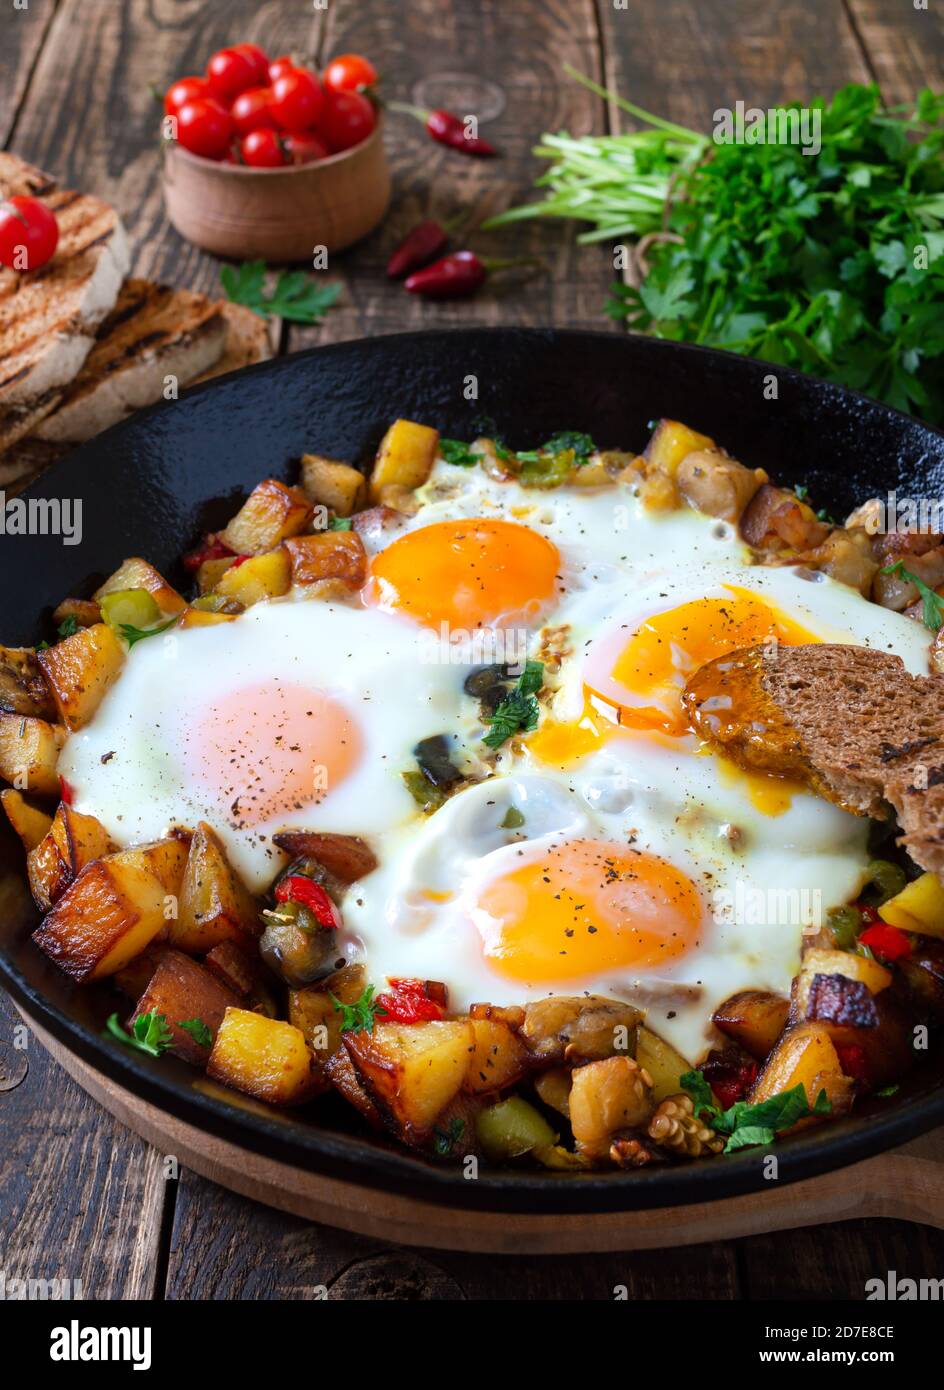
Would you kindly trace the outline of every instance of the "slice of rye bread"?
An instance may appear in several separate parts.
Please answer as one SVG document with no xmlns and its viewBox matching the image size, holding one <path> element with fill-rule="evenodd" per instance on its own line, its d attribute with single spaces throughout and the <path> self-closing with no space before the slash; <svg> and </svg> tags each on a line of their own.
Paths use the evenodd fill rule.
<svg viewBox="0 0 944 1390">
<path fill-rule="evenodd" d="M 48 193 L 42 200 L 55 212 L 61 232 L 56 252 L 49 264 L 31 273 L 0 268 L 0 453 L 33 430 L 59 403 L 65 387 L 75 379 L 93 345 L 95 330 L 114 306 L 129 265 L 129 252 L 124 229 L 113 207 L 96 198 L 65 190 Z"/>
<path fill-rule="evenodd" d="M 755 646 L 709 662 L 691 677 L 681 698 L 693 727 L 710 745 L 744 768 L 775 772 L 802 782 L 827 799 L 859 815 L 888 820 L 894 813 L 904 834 L 900 840 L 917 864 L 938 874 L 944 873 L 944 675 L 912 676 L 897 655 L 852 645 L 813 644 L 800 646 Z"/>
<path fill-rule="evenodd" d="M 181 387 L 221 360 L 228 328 L 220 305 L 201 294 L 131 278 L 123 286 L 115 306 L 100 327 L 94 345 L 77 377 L 64 393 L 61 403 L 35 430 L 35 437 L 48 442 L 80 444 L 141 408 L 160 400 L 169 376 Z"/>
<path fill-rule="evenodd" d="M 219 305 L 226 324 L 226 340 L 222 357 L 208 370 L 203 372 L 187 384 L 192 386 L 253 364 L 270 359 L 274 354 L 278 336 L 278 321 L 264 319 L 253 311 L 240 305 L 224 301 Z"/>
</svg>

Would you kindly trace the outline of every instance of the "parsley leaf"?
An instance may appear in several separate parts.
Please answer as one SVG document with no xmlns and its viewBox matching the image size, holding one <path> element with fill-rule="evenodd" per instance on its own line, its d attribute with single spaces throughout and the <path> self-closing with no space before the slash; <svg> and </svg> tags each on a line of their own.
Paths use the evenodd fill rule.
<svg viewBox="0 0 944 1390">
<path fill-rule="evenodd" d="M 303 271 L 285 271 L 280 274 L 271 295 L 266 296 L 265 287 L 267 268 L 263 260 L 242 263 L 239 267 L 225 266 L 221 268 L 220 279 L 228 299 L 248 307 L 265 318 L 275 315 L 291 321 L 309 324 L 320 322 L 327 310 L 335 303 L 341 292 L 341 283 L 321 285 Z"/>
<path fill-rule="evenodd" d="M 208 1026 L 200 1018 L 179 1021 L 178 1026 L 189 1034 L 198 1045 L 206 1049 L 211 1049 L 213 1042 L 213 1036 Z"/>
<path fill-rule="evenodd" d="M 489 718 L 490 731 L 482 740 L 487 746 L 497 749 L 516 732 L 530 732 L 537 727 L 539 716 L 539 706 L 535 696 L 543 683 L 543 662 L 528 660 L 515 688 L 501 701 Z"/>
<path fill-rule="evenodd" d="M 117 1013 L 112 1013 L 109 1017 L 102 1035 L 120 1042 L 127 1046 L 158 1058 L 171 1045 L 173 1037 L 164 1014 L 151 1011 L 137 1017 L 132 1024 L 132 1032 L 128 1033 L 120 1024 Z"/>
<path fill-rule="evenodd" d="M 585 461 L 597 448 L 589 434 L 575 431 L 561 431 L 552 436 L 542 447 L 545 452 L 555 455 L 571 449 L 578 464 Z"/>
<path fill-rule="evenodd" d="M 357 1033 L 365 1031 L 372 1034 L 376 1017 L 386 1017 L 386 1012 L 382 1006 L 374 1000 L 374 986 L 368 985 L 356 1001 L 350 1005 L 342 1003 L 334 994 L 329 992 L 334 1008 L 342 1014 L 341 1032 Z"/>
<path fill-rule="evenodd" d="M 139 641 L 158 635 L 173 626 L 177 621 L 176 616 L 155 627 L 147 629 L 140 629 L 128 624 L 119 624 L 119 630 L 120 634 L 128 644 L 129 648 L 133 647 Z"/>
<path fill-rule="evenodd" d="M 78 624 L 74 615 L 67 615 L 58 626 L 57 631 L 59 637 L 63 639 L 75 635 L 78 630 Z"/>
<path fill-rule="evenodd" d="M 936 632 L 944 621 L 944 600 L 919 577 L 905 567 L 904 562 L 900 560 L 881 569 L 880 573 L 888 575 L 897 574 L 904 580 L 913 584 L 917 589 L 923 605 L 923 622 L 930 629 Z"/>
<path fill-rule="evenodd" d="M 353 523 L 352 518 L 334 516 L 329 522 L 327 529 L 333 531 L 348 531 L 352 529 Z"/>
<path fill-rule="evenodd" d="M 465 1124 L 461 1118 L 455 1117 L 450 1121 L 446 1131 L 434 1126 L 434 1151 L 441 1156 L 447 1156 L 452 1153 L 456 1144 L 461 1138 L 464 1132 Z"/>
<path fill-rule="evenodd" d="M 812 1108 L 808 1104 L 805 1087 L 801 1084 L 758 1103 L 738 1101 L 723 1112 L 716 1105 L 710 1088 L 702 1073 L 696 1070 L 685 1073 L 680 1079 L 680 1085 L 693 1099 L 695 1116 L 704 1118 L 718 1134 L 728 1136 L 724 1152 L 732 1152 L 745 1147 L 774 1143 L 777 1134 L 790 1128 L 800 1120 L 812 1116 L 821 1117 L 831 1113 L 831 1104 L 824 1089 L 820 1091 Z"/>
<path fill-rule="evenodd" d="M 462 466 L 470 466 L 476 464 L 479 460 L 479 455 L 471 451 L 469 445 L 459 440 L 441 438 L 439 442 L 439 450 L 446 463 Z"/>
</svg>

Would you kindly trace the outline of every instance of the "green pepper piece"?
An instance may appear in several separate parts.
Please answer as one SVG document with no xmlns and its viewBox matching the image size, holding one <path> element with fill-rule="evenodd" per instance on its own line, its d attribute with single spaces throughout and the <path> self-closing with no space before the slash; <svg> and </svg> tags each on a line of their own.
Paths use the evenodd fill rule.
<svg viewBox="0 0 944 1390">
<path fill-rule="evenodd" d="M 99 602 L 103 620 L 117 632 L 121 633 L 123 627 L 127 627 L 143 630 L 156 624 L 162 616 L 159 608 L 152 594 L 144 589 L 135 588 L 124 590 L 120 590 L 104 595 Z"/>
<path fill-rule="evenodd" d="M 494 1160 L 514 1158 L 538 1148 L 555 1145 L 557 1137 L 543 1116 L 526 1101 L 519 1097 L 513 1096 L 481 1111 L 476 1118 L 476 1131 L 480 1142 L 487 1155 Z"/>
</svg>

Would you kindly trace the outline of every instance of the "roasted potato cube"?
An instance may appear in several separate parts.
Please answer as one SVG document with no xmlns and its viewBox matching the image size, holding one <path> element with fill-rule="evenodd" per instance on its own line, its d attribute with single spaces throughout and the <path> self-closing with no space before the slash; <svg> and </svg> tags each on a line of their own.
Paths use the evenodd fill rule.
<svg viewBox="0 0 944 1390">
<path fill-rule="evenodd" d="M 535 1001 L 527 1006 L 522 1035 L 533 1056 L 547 1064 L 566 1062 L 573 1064 L 605 1058 L 618 1053 L 634 1055 L 637 1027 L 642 1017 L 641 1011 L 629 1004 L 599 996 L 554 996 L 547 999 Z"/>
<path fill-rule="evenodd" d="M 351 531 L 327 531 L 286 541 L 283 546 L 290 562 L 292 584 L 302 586 L 330 579 L 342 580 L 353 592 L 365 583 L 367 571 L 367 559 L 363 544 L 357 532 Z"/>
<path fill-rule="evenodd" d="M 48 813 L 33 806 L 24 798 L 21 792 L 13 789 L 6 789 L 0 793 L 0 800 L 12 827 L 19 837 L 27 852 L 31 851 L 44 839 L 52 824 L 52 818 Z"/>
<path fill-rule="evenodd" d="M 133 1001 L 138 1001 L 150 982 L 164 954 L 171 949 L 167 942 L 158 938 L 125 965 L 110 978 L 110 983 Z"/>
<path fill-rule="evenodd" d="M 831 529 L 828 524 L 820 522 L 810 506 L 791 492 L 766 483 L 760 487 L 743 512 L 740 523 L 741 536 L 752 546 L 769 551 L 790 550 L 804 552 L 812 550 L 825 541 Z"/>
<path fill-rule="evenodd" d="M 79 628 L 89 627 L 102 621 L 100 606 L 93 600 L 84 600 L 70 597 L 65 599 L 54 609 L 52 617 L 53 623 L 58 627 L 70 620 Z"/>
<path fill-rule="evenodd" d="M 99 623 L 78 632 L 39 654 L 37 658 L 52 692 L 61 719 L 72 731 L 81 728 L 91 720 L 108 688 L 120 672 L 125 660 L 125 649 L 120 639 L 109 625 Z"/>
<path fill-rule="evenodd" d="M 794 981 L 792 1017 L 796 1020 L 806 1019 L 809 990 L 816 975 L 839 975 L 861 982 L 873 994 L 877 994 L 892 983 L 892 973 L 874 959 L 844 951 L 814 948 L 805 952 L 800 970 Z"/>
<path fill-rule="evenodd" d="M 276 1105 L 293 1106 L 305 1103 L 318 1093 L 319 1083 L 314 1071 L 312 1057 L 301 1031 L 289 1023 L 236 1007 L 228 1007 L 220 1023 L 207 1066 L 207 1072 L 210 1077 L 260 1100 Z"/>
<path fill-rule="evenodd" d="M 439 1114 L 458 1093 L 468 1071 L 470 1057 L 475 1045 L 473 1029 L 468 1020 L 404 1024 L 375 1022 L 373 1032 L 344 1033 L 344 1043 L 366 1087 L 390 1126 L 406 1143 L 420 1143 L 427 1138 Z"/>
<path fill-rule="evenodd" d="M 550 1069 L 535 1078 L 534 1087 L 538 1096 L 543 1103 L 569 1119 L 569 1102 L 573 1071 L 568 1068 L 560 1067 Z"/>
<path fill-rule="evenodd" d="M 307 497 L 315 504 L 325 506 L 341 517 L 347 517 L 360 508 L 366 499 L 366 479 L 358 470 L 347 463 L 312 454 L 305 454 L 301 460 L 301 486 Z"/>
<path fill-rule="evenodd" d="M 163 1015 L 173 1036 L 169 1050 L 191 1064 L 203 1067 L 207 1064 L 212 1044 L 227 1008 L 239 1006 L 238 996 L 205 968 L 180 952 L 170 949 L 163 954 L 146 988 L 137 1003 L 131 1022 L 139 1016 L 151 1012 Z M 209 1030 L 211 1041 L 206 1047 L 189 1031 L 179 1025 L 198 1020 Z"/>
<path fill-rule="evenodd" d="M 234 621 L 237 614 L 231 614 L 220 612 L 214 612 L 191 608 L 188 608 L 181 617 L 177 626 L 179 631 L 193 628 L 206 627 Z"/>
<path fill-rule="evenodd" d="M 272 835 L 273 843 L 290 854 L 293 859 L 302 857 L 315 859 L 342 883 L 349 884 L 365 876 L 379 865 L 376 856 L 367 843 L 357 836 L 330 833 L 299 831 L 283 831 Z"/>
<path fill-rule="evenodd" d="M 376 495 L 376 499 L 380 505 L 404 516 L 417 515 L 420 505 L 414 490 L 399 483 L 389 483 L 381 486 Z"/>
<path fill-rule="evenodd" d="M 382 1115 L 364 1086 L 347 1050 L 342 1046 L 329 1060 L 325 1066 L 325 1075 L 335 1088 L 374 1130 L 381 1130 L 385 1127 Z"/>
<path fill-rule="evenodd" d="M 899 961 L 898 966 L 921 1016 L 935 1023 L 944 1022 L 944 942 L 925 937 L 917 942 L 911 955 Z"/>
<path fill-rule="evenodd" d="M 632 1057 L 612 1056 L 574 1068 L 569 1101 L 570 1121 L 578 1153 L 591 1158 L 606 1158 L 613 1137 L 619 1131 L 638 1126 L 647 1121 L 653 1110 L 652 1089 L 647 1074 Z"/>
<path fill-rule="evenodd" d="M 657 473 L 674 480 L 680 463 L 693 451 L 717 451 L 712 439 L 693 430 L 680 422 L 663 418 L 658 423 L 644 451 L 648 476 Z"/>
<path fill-rule="evenodd" d="M 27 856 L 27 868 L 31 891 L 38 907 L 45 913 L 59 899 L 85 866 L 115 849 L 107 831 L 95 817 L 78 813 L 65 803 L 61 803 L 45 837 Z"/>
<path fill-rule="evenodd" d="M 214 591 L 223 575 L 232 567 L 236 560 L 237 556 L 229 556 L 219 558 L 209 559 L 201 563 L 197 571 L 196 577 L 199 594 L 204 595 Z"/>
<path fill-rule="evenodd" d="M 289 990 L 289 1020 L 301 1030 L 314 1057 L 316 1068 L 322 1071 L 330 1059 L 342 1044 L 342 1032 L 343 1014 L 335 1007 L 334 998 L 343 1004 L 352 1004 L 363 994 L 365 979 L 364 966 L 353 963 L 318 984 Z"/>
<path fill-rule="evenodd" d="M 532 1059 L 527 1047 L 507 1024 L 499 1020 L 470 1019 L 474 1042 L 462 1088 L 467 1094 L 476 1094 L 503 1089 L 514 1084 L 531 1069 Z"/>
<path fill-rule="evenodd" d="M 0 712 L 0 777 L 13 784 L 16 789 L 30 791 L 42 796 L 57 795 L 60 786 L 57 768 L 59 753 L 66 736 L 66 731 L 41 719 Z"/>
<path fill-rule="evenodd" d="M 636 1062 L 650 1075 L 652 1082 L 652 1096 L 654 1103 L 659 1103 L 668 1096 L 678 1093 L 680 1089 L 680 1077 L 692 1068 L 686 1058 L 662 1037 L 644 1025 L 640 1025 L 637 1033 L 635 1054 Z"/>
<path fill-rule="evenodd" d="M 55 717 L 55 705 L 43 672 L 38 662 L 34 648 L 0 648 L 0 711 L 39 718 L 50 719 Z"/>
<path fill-rule="evenodd" d="M 370 481 L 370 497 L 373 502 L 380 501 L 381 490 L 387 485 L 396 484 L 413 491 L 427 480 L 434 464 L 439 444 L 438 430 L 400 418 L 389 428 L 379 446 Z"/>
<path fill-rule="evenodd" d="M 200 822 L 191 840 L 180 896 L 177 919 L 169 924 L 169 939 L 178 949 L 195 953 L 206 951 L 225 939 L 233 939 L 254 950 L 253 938 L 262 930 L 257 903 L 232 867 L 220 838 L 206 822 Z"/>
<path fill-rule="evenodd" d="M 251 947 L 245 949 L 233 939 L 229 938 L 220 942 L 207 953 L 203 962 L 206 968 L 236 994 L 243 1005 L 275 1017 L 279 1012 L 272 989 L 272 979 Z"/>
<path fill-rule="evenodd" d="M 750 1102 L 756 1103 L 803 1085 L 806 1090 L 808 1105 L 814 1105 L 821 1090 L 825 1090 L 835 1113 L 841 1113 L 850 1103 L 853 1081 L 843 1074 L 839 1058 L 826 1026 L 815 1022 L 803 1022 L 788 1028 L 770 1055 L 750 1094 Z"/>
<path fill-rule="evenodd" d="M 67 973 L 79 982 L 103 978 L 117 972 L 149 945 L 165 925 L 169 899 L 178 897 L 186 859 L 186 849 L 178 840 L 171 839 L 109 855 L 86 866 L 48 914 L 34 934 L 33 941 Z"/>
<path fill-rule="evenodd" d="M 312 505 L 302 491 L 269 478 L 256 486 L 243 506 L 219 537 L 225 545 L 237 555 L 259 555 L 276 547 L 282 541 L 303 531 L 311 519 L 313 511 Z"/>
<path fill-rule="evenodd" d="M 790 1002 L 781 996 L 767 991 L 747 990 L 734 994 L 715 1010 L 713 1020 L 716 1027 L 729 1038 L 738 1043 L 753 1057 L 761 1061 L 765 1060 L 786 1026 Z"/>
<path fill-rule="evenodd" d="M 693 507 L 708 515 L 736 524 L 760 486 L 769 480 L 763 469 L 752 470 L 717 450 L 696 449 L 685 455 L 678 464 L 675 477 L 681 496 Z"/>
<path fill-rule="evenodd" d="M 126 560 L 94 594 L 94 601 L 100 604 L 103 597 L 109 594 L 130 590 L 142 589 L 151 594 L 163 614 L 169 616 L 182 612 L 186 606 L 185 600 L 150 563 L 139 557 L 133 557 Z"/>
<path fill-rule="evenodd" d="M 937 875 L 927 872 L 908 884 L 895 896 L 878 908 L 879 914 L 884 921 L 903 930 L 929 936 L 944 938 L 944 887 Z"/>
<path fill-rule="evenodd" d="M 217 584 L 216 593 L 235 599 L 247 607 L 264 600 L 281 597 L 288 593 L 291 586 L 291 567 L 288 554 L 282 548 L 263 554 L 257 555 L 227 569 Z"/>
<path fill-rule="evenodd" d="M 898 1079 L 908 1071 L 914 1060 L 911 1044 L 911 1024 L 889 988 L 893 978 L 891 972 L 874 960 L 842 951 L 812 949 L 807 952 L 794 983 L 791 1019 L 798 1023 L 809 1021 L 825 1031 L 843 1058 L 843 1048 L 856 1048 L 862 1055 L 868 1082 L 873 1086 L 879 1087 Z"/>
</svg>

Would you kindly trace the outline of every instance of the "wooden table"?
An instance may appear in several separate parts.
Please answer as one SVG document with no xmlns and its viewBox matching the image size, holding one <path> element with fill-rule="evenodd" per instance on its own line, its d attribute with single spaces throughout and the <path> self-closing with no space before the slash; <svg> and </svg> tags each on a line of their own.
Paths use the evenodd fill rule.
<svg viewBox="0 0 944 1390">
<path fill-rule="evenodd" d="M 448 217 L 465 210 L 473 223 L 523 197 L 538 167 L 529 150 L 542 131 L 598 132 L 620 129 L 621 114 L 562 75 L 568 62 L 646 108 L 704 130 L 716 108 L 803 100 L 851 81 L 877 80 L 888 102 L 908 100 L 923 86 L 944 86 L 944 10 L 917 11 L 907 0 L 601 0 L 334 0 L 325 8 L 298 0 L 31 0 L 25 12 L 6 5 L 0 23 L 0 145 L 117 204 L 132 237 L 134 272 L 215 293 L 218 263 L 180 241 L 163 218 L 158 178 L 157 111 L 148 87 L 200 69 L 213 48 L 244 39 L 322 59 L 341 51 L 362 51 L 378 62 L 388 97 L 495 113 L 482 130 L 504 151 L 501 161 L 473 162 L 434 146 L 408 118 L 391 118 L 388 140 L 396 176 L 395 206 L 381 231 L 330 267 L 345 293 L 322 327 L 283 332 L 282 350 L 423 326 L 510 323 L 608 327 L 602 308 L 613 273 L 609 249 L 578 249 L 565 228 L 534 223 L 474 240 L 486 254 L 541 256 L 551 273 L 523 284 L 509 277 L 470 302 L 443 306 L 418 302 L 384 280 L 382 267 L 396 239 L 424 214 Z M 87 1298 L 312 1298 L 323 1284 L 335 1298 L 609 1298 L 615 1284 L 626 1284 L 632 1298 L 862 1297 L 865 1279 L 893 1269 L 914 1279 L 944 1274 L 944 1235 L 898 1222 L 857 1223 L 681 1250 L 618 1256 L 514 1259 L 403 1251 L 276 1214 L 181 1171 L 98 1109 L 34 1043 L 25 1054 L 12 1051 L 14 1012 L 2 1001 L 0 1026 L 0 1266 L 9 1276 L 82 1278 Z"/>
</svg>

